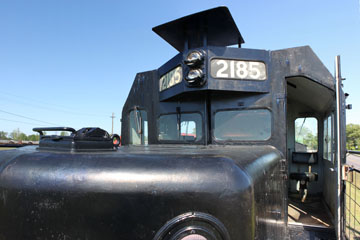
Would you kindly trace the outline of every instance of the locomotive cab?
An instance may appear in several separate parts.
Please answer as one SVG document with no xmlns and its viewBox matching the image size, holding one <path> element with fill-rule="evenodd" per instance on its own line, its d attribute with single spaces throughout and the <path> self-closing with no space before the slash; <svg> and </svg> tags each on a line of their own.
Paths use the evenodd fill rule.
<svg viewBox="0 0 360 240">
<path fill-rule="evenodd" d="M 272 51 L 241 48 L 244 41 L 227 7 L 219 7 L 184 17 L 153 28 L 156 33 L 180 52 L 157 69 L 137 74 L 122 110 L 121 146 L 117 148 L 108 133 L 98 128 L 84 128 L 78 131 L 71 128 L 36 128 L 37 132 L 60 130 L 72 131 L 71 136 L 64 138 L 60 136 L 42 136 L 39 147 L 29 147 L 0 153 L 0 239 L 57 239 L 212 240 L 292 239 L 307 238 L 334 239 L 334 224 L 339 221 L 339 199 L 336 184 L 339 173 L 335 156 L 343 153 L 344 147 L 335 148 L 335 137 L 345 138 L 335 134 L 339 122 L 333 115 L 339 111 L 336 106 L 334 78 L 310 48 L 306 46 Z M 341 126 L 344 133 L 344 113 L 341 112 Z M 345 97 L 340 90 L 342 104 Z"/>
<path fill-rule="evenodd" d="M 334 237 L 334 225 L 336 218 L 338 202 L 336 188 L 337 183 L 335 137 L 336 124 L 334 116 L 336 111 L 335 98 L 335 79 L 308 46 L 272 51 L 240 48 L 244 41 L 231 16 L 226 8 L 217 8 L 183 18 L 155 27 L 154 31 L 180 52 L 158 69 L 151 72 L 138 74 L 123 110 L 122 133 L 124 145 L 136 145 L 159 144 L 163 146 L 174 144 L 179 145 L 178 151 L 189 151 L 183 145 L 218 147 L 231 146 L 270 146 L 276 148 L 281 154 L 278 164 L 277 180 L 273 180 L 278 186 L 274 194 L 279 194 L 278 207 L 268 211 L 279 215 L 264 222 L 285 223 L 297 234 L 299 229 L 315 230 L 319 237 L 330 238 Z M 236 43 L 239 47 L 227 47 Z M 148 140 L 139 141 L 144 138 Z"/>
<path fill-rule="evenodd" d="M 287 87 L 287 110 L 286 114 L 287 120 L 287 151 L 288 173 L 289 178 L 288 183 L 288 223 L 298 225 L 309 227 L 315 229 L 327 229 L 330 233 L 334 228 L 337 202 L 336 195 L 337 176 L 334 171 L 335 167 L 335 136 L 334 132 L 335 126 L 334 122 L 335 110 L 335 91 L 329 87 L 319 83 L 308 76 L 294 76 L 286 79 Z"/>
</svg>

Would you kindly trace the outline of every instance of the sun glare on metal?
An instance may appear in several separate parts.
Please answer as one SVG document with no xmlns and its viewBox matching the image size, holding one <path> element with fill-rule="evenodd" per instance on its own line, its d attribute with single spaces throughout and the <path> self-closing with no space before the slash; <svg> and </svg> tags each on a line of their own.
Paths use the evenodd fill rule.
<svg viewBox="0 0 360 240">
<path fill-rule="evenodd" d="M 208 239 L 203 236 L 198 234 L 192 234 L 187 236 L 186 236 L 180 240 L 206 240 Z"/>
</svg>

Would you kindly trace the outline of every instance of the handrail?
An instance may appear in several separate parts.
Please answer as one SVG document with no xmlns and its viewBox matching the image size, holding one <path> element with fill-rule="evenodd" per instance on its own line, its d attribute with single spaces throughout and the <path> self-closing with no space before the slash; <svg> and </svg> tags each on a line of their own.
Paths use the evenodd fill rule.
<svg viewBox="0 0 360 240">
<path fill-rule="evenodd" d="M 360 156 L 360 151 L 356 150 L 347 150 L 347 153 L 355 154 L 359 154 Z"/>
<path fill-rule="evenodd" d="M 351 161 L 352 162 L 348 162 L 347 160 L 346 165 L 350 166 L 349 167 L 349 171 L 355 171 L 360 173 L 360 167 L 359 163 Z M 358 157 L 359 154 L 360 156 L 360 151 L 354 150 L 347 150 L 347 154 L 352 154 L 354 156 Z M 347 158 L 349 157 L 348 155 Z"/>
<path fill-rule="evenodd" d="M 360 168 L 359 168 L 353 166 L 349 166 L 349 171 L 354 171 L 360 173 Z"/>
<path fill-rule="evenodd" d="M 338 54 L 335 58 L 335 63 L 336 97 L 336 138 L 337 136 L 336 143 L 336 157 L 337 179 L 337 183 L 336 190 L 337 188 L 336 207 L 337 210 L 335 215 L 336 223 L 337 240 L 341 240 L 341 205 L 342 201 L 341 196 L 341 189 L 342 191 L 341 184 L 342 184 L 341 167 L 341 125 L 340 121 L 341 117 L 340 118 L 341 110 L 341 95 L 340 97 L 341 92 L 342 82 L 340 62 L 340 57 Z"/>
<path fill-rule="evenodd" d="M 72 128 L 68 127 L 45 127 L 41 128 L 33 128 L 33 131 L 38 132 L 41 136 L 45 135 L 43 133 L 43 131 L 69 131 L 73 133 L 76 133 L 76 130 Z"/>
</svg>

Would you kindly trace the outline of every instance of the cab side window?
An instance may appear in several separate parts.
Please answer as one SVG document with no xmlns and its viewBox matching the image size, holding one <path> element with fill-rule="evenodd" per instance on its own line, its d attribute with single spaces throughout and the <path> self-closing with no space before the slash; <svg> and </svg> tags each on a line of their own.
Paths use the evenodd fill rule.
<svg viewBox="0 0 360 240">
<path fill-rule="evenodd" d="M 271 137 L 271 112 L 266 109 L 251 109 L 249 110 L 230 110 L 220 111 L 215 114 L 215 125 L 214 134 L 216 141 L 265 141 Z"/>
<path fill-rule="evenodd" d="M 313 117 L 307 117 L 305 118 L 297 118 L 295 121 L 295 152 L 317 152 L 318 150 L 318 128 L 317 119 Z"/>
<path fill-rule="evenodd" d="M 161 141 L 186 142 L 190 143 L 195 142 L 199 142 L 202 138 L 202 116 L 198 113 L 178 113 L 176 114 L 169 114 L 161 115 L 158 120 L 158 140 Z"/>
<path fill-rule="evenodd" d="M 130 140 L 129 144 L 132 145 L 148 145 L 148 127 L 147 112 L 143 110 L 135 109 L 130 112 Z"/>
<path fill-rule="evenodd" d="M 323 141 L 324 146 L 323 151 L 323 158 L 327 160 L 332 161 L 333 159 L 332 152 L 334 139 L 333 128 L 333 116 L 331 113 L 324 121 L 324 137 Z"/>
</svg>

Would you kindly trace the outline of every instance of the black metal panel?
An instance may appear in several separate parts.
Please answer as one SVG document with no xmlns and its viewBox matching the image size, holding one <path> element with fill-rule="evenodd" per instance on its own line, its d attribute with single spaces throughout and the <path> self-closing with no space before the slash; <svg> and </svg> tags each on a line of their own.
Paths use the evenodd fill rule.
<svg viewBox="0 0 360 240">
<path fill-rule="evenodd" d="M 163 24 L 153 28 L 153 31 L 161 37 L 180 52 L 184 50 L 185 45 L 188 43 L 190 48 L 195 48 L 204 46 L 204 37 L 206 38 L 205 43 L 210 46 L 226 46 L 244 43 L 244 41 L 227 7 L 219 7 L 216 8 L 197 13 Z"/>
<path fill-rule="evenodd" d="M 129 112 L 134 109 L 134 106 L 147 111 L 148 117 L 149 141 L 152 142 L 156 141 L 156 119 L 157 117 L 159 104 L 157 104 L 159 97 L 159 91 L 158 72 L 154 70 L 137 74 L 126 101 L 124 107 L 123 105 L 121 124 L 122 122 L 121 135 L 121 140 L 123 145 L 129 144 L 130 127 L 129 120 Z"/>
<path fill-rule="evenodd" d="M 117 153 L 71 153 L 39 152 L 33 147 L 27 147 L 23 150 L 9 151 L 0 157 L 0 212 L 0 238 L 5 239 L 63 238 L 98 239 L 151 239 L 166 222 L 179 215 L 189 212 L 202 212 L 214 216 L 225 226 L 232 239 L 253 239 L 256 231 L 262 223 L 255 220 L 255 216 L 269 220 L 279 217 L 273 213 L 277 211 L 276 194 L 272 185 L 280 184 L 276 181 L 267 182 L 278 168 L 280 155 L 273 147 L 227 147 L 209 148 L 170 146 L 153 146 L 148 148 L 122 147 Z M 266 212 L 262 206 L 266 201 Z"/>
<path fill-rule="evenodd" d="M 158 79 L 154 80 L 159 83 L 160 77 L 178 66 L 181 66 L 183 70 L 183 76 L 184 74 L 184 70 L 185 68 L 183 64 L 183 54 L 179 53 L 163 65 L 158 69 Z M 159 93 L 159 99 L 160 101 L 165 100 L 180 94 L 186 91 L 186 86 L 184 80 L 182 78 L 182 82 L 174 86 Z M 154 91 L 159 91 L 159 86 L 156 90 L 155 88 Z"/>
<path fill-rule="evenodd" d="M 333 77 L 308 46 L 276 51 L 230 48 L 222 47 L 243 41 L 227 8 L 217 8 L 187 17 L 153 28 L 156 32 L 181 52 L 157 70 L 137 74 L 122 112 L 122 144 L 129 145 L 130 129 L 129 114 L 131 110 L 138 109 L 146 111 L 148 116 L 149 146 L 125 146 L 114 152 L 95 152 L 74 153 L 45 150 L 39 151 L 32 147 L 0 152 L 0 239 L 68 239 L 151 239 L 155 236 L 168 236 L 160 231 L 170 229 L 169 224 L 175 219 L 197 216 L 197 221 L 202 218 L 209 219 L 224 227 L 224 240 L 229 233 L 230 239 L 284 239 L 287 220 L 286 153 L 286 77 L 304 76 L 304 82 L 310 79 L 334 90 Z M 215 112 L 226 109 L 238 110 L 249 109 L 268 109 L 271 113 L 271 137 L 263 141 L 242 141 L 216 142 L 213 137 Z M 203 120 L 203 140 L 196 144 L 159 144 L 157 121 L 160 115 L 179 112 L 198 112 Z M 211 76 L 209 66 L 213 58 L 220 58 L 236 60 L 260 61 L 266 64 L 267 78 L 261 81 L 246 79 L 216 79 Z M 197 87 L 191 86 L 184 81 L 161 92 L 159 88 L 159 78 L 180 64 L 185 77 L 190 68 L 183 61 L 188 52 L 200 47 L 206 55 L 203 66 L 206 83 Z"/>
<path fill-rule="evenodd" d="M 313 172 L 306 172 L 302 173 L 290 173 L 290 179 L 299 181 L 303 181 L 308 182 L 317 181 L 318 179 L 318 174 Z M 304 185 L 306 184 L 302 184 L 300 185 Z"/>
<path fill-rule="evenodd" d="M 274 67 L 281 68 L 282 74 L 286 77 L 303 76 L 312 80 L 332 90 L 335 90 L 335 85 L 334 78 L 327 68 L 324 65 L 309 46 L 301 46 L 303 47 L 298 47 L 280 50 L 275 51 L 271 51 Z"/>
<path fill-rule="evenodd" d="M 317 164 L 318 162 L 318 155 L 317 151 L 316 153 L 296 152 L 293 152 L 292 155 L 292 162 L 294 163 L 311 164 Z"/>
<path fill-rule="evenodd" d="M 232 91 L 262 93 L 266 93 L 271 91 L 270 86 L 271 79 L 270 78 L 271 66 L 269 51 L 252 49 L 218 47 L 217 47 L 207 47 L 209 48 L 194 49 L 178 54 L 158 69 L 159 78 L 176 67 L 177 66 L 182 66 L 183 72 L 183 78 L 180 83 L 170 88 L 160 92 L 160 101 L 164 101 L 181 94 L 185 92 L 195 92 L 211 90 L 214 91 Z M 260 80 L 242 79 L 229 79 L 213 78 L 210 73 L 210 63 L 212 59 L 242 60 L 249 61 L 256 61 L 265 63 L 267 75 L 267 79 L 259 81 Z M 194 50 L 202 50 L 205 54 L 205 62 L 203 67 L 205 72 L 205 83 L 203 86 L 195 87 L 188 86 L 185 80 L 186 76 L 190 69 L 183 63 L 183 60 L 189 52 Z"/>
<path fill-rule="evenodd" d="M 105 130 L 98 128 L 91 128 L 91 127 L 79 129 L 77 132 L 74 128 L 64 127 L 47 127 L 45 128 L 34 128 L 33 131 L 39 132 L 40 136 L 39 149 L 50 149 L 60 151 L 96 151 L 100 150 L 102 151 L 107 150 L 111 151 L 116 150 L 116 146 L 113 143 L 113 139 Z M 49 135 L 43 135 L 43 131 L 69 131 L 73 133 L 69 136 Z"/>
<path fill-rule="evenodd" d="M 336 237 L 335 230 L 331 228 L 323 228 L 307 226 L 302 226 L 290 225 L 289 228 L 289 239 L 292 240 L 309 240 L 307 239 L 322 240 L 324 239 L 329 240 L 333 240 L 337 239 Z"/>
<path fill-rule="evenodd" d="M 270 62 L 269 51 L 253 49 L 213 47 L 209 47 L 208 56 L 208 66 L 210 66 L 210 60 L 218 58 L 222 59 L 237 60 L 244 60 L 264 62 L 266 65 L 268 79 L 259 81 L 260 80 L 240 79 L 229 79 L 213 78 L 210 73 L 209 68 L 207 73 L 208 80 L 207 89 L 214 90 L 234 91 L 263 93 L 270 92 L 270 82 L 271 80 L 269 76 L 270 66 Z"/>
</svg>

